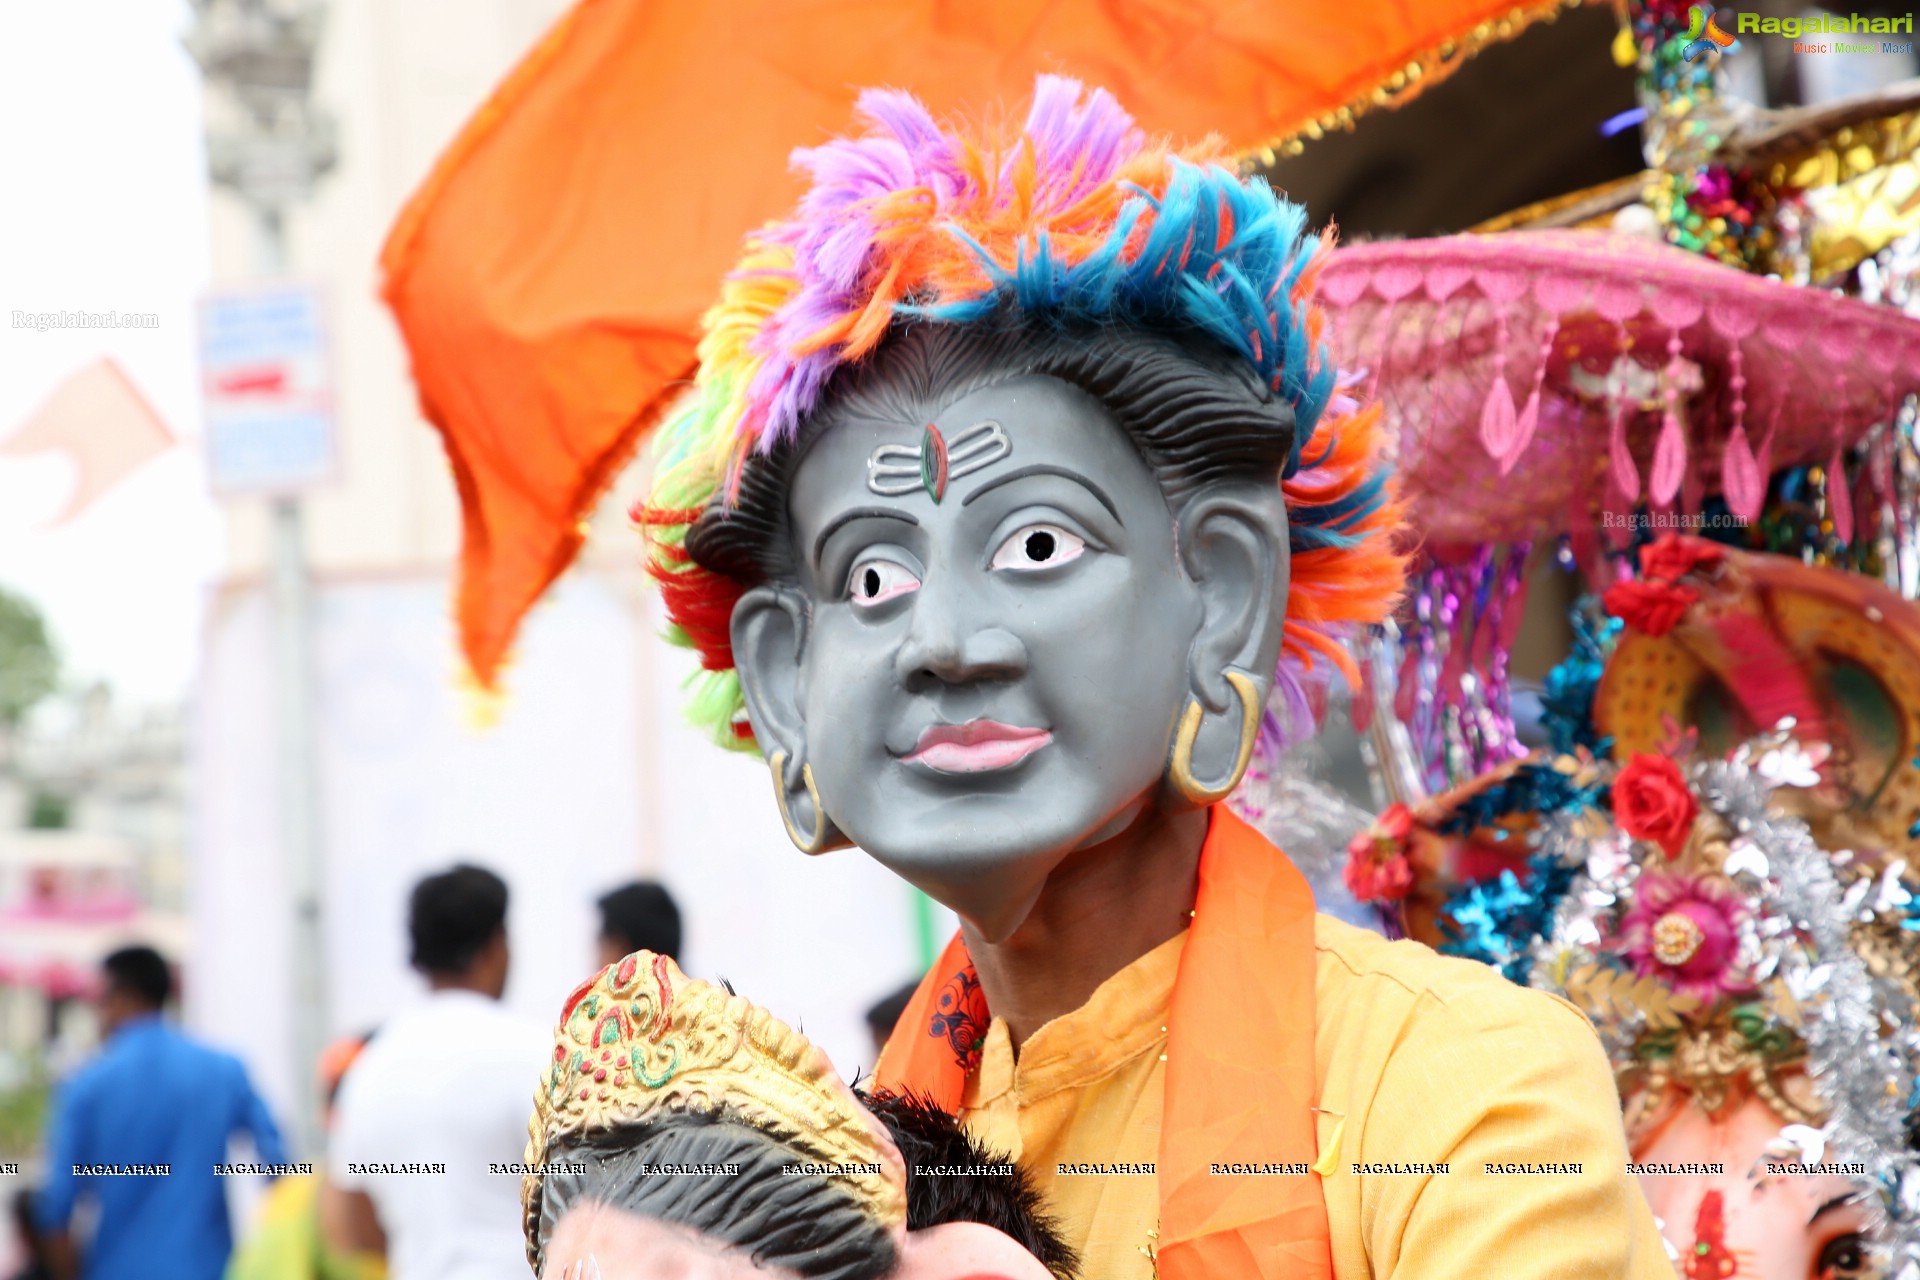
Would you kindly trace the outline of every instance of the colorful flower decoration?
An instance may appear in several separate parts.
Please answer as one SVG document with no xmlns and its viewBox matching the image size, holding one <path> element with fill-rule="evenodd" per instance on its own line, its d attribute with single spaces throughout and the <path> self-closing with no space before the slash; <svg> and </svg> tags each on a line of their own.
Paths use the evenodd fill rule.
<svg viewBox="0 0 1920 1280">
<path fill-rule="evenodd" d="M 1412 812 L 1405 804 L 1395 803 L 1382 812 L 1369 829 L 1354 837 L 1348 846 L 1348 861 L 1344 871 L 1345 884 L 1360 901 L 1398 900 L 1405 897 L 1413 883 L 1413 870 L 1406 855 L 1415 824 Z"/>
<path fill-rule="evenodd" d="M 1628 628 L 1658 638 L 1671 632 L 1700 598 L 1700 593 L 1690 586 L 1658 581 L 1635 580 L 1615 583 L 1604 592 L 1603 603 L 1607 612 L 1621 619 Z"/>
<path fill-rule="evenodd" d="M 1612 801 L 1617 823 L 1629 835 L 1658 845 L 1670 860 L 1679 856 L 1699 814 L 1699 806 L 1678 764 L 1668 756 L 1644 753 L 1633 756 L 1621 769 L 1612 787 Z"/>
<path fill-rule="evenodd" d="M 1541 810 L 1510 857 L 1487 862 L 1470 857 L 1472 832 L 1451 834 L 1465 810 L 1495 793 L 1484 781 L 1419 805 L 1404 841 L 1397 821 L 1382 823 L 1382 834 L 1420 850 L 1412 888 L 1373 898 L 1387 925 L 1451 954 L 1489 964 L 1516 981 L 1562 995 L 1594 1020 L 1624 1097 L 1655 1100 L 1645 1119 L 1677 1093 L 1711 1116 L 1750 1089 L 1787 1124 L 1819 1140 L 1813 1155 L 1858 1164 L 1874 1211 L 1885 1211 L 1888 1254 L 1920 1265 L 1920 1162 L 1908 1143 L 1920 1082 L 1920 1036 L 1910 1015 L 1920 992 L 1920 965 L 1913 960 L 1917 896 L 1904 859 L 1824 850 L 1779 788 L 1802 789 L 1818 782 L 1819 747 L 1809 750 L 1784 729 L 1741 745 L 1724 758 L 1639 753 L 1620 764 L 1575 756 L 1538 756 L 1504 773 L 1498 785 L 1556 771 L 1596 803 Z M 1709 557 L 1653 563 L 1689 576 L 1712 567 Z M 1788 1086 L 1802 1072 L 1815 1083 L 1811 1094 Z M 1527 783 L 1542 802 L 1566 797 Z M 1431 857 L 1430 841 L 1456 842 Z"/>
<path fill-rule="evenodd" d="M 1716 568 L 1726 560 L 1726 550 L 1714 542 L 1701 538 L 1668 533 L 1640 549 L 1640 563 L 1644 578 L 1653 581 L 1675 582 L 1698 570 Z"/>
<path fill-rule="evenodd" d="M 1725 559 L 1725 548 L 1705 539 L 1668 533 L 1640 548 L 1641 579 L 1616 583 L 1603 594 L 1604 609 L 1631 629 L 1655 637 L 1665 636 L 1682 621 L 1688 610 L 1702 598 L 1699 590 L 1681 580 L 1697 572 L 1716 569 Z"/>
<path fill-rule="evenodd" d="M 1631 962 L 1637 976 L 1659 978 L 1677 994 L 1695 996 L 1705 1009 L 1726 995 L 1750 990 L 1753 983 L 1737 964 L 1739 928 L 1749 912 L 1738 889 L 1722 876 L 1696 876 L 1653 870 L 1642 873 L 1631 909 L 1621 918 L 1617 951 Z"/>
</svg>

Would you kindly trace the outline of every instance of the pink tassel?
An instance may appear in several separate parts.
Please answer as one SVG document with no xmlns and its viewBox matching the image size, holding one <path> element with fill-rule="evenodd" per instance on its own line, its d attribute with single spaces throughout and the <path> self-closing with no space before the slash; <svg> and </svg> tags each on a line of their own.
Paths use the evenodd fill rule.
<svg viewBox="0 0 1920 1280">
<path fill-rule="evenodd" d="M 1854 518 L 1851 488 L 1847 476 L 1841 449 L 1837 444 L 1827 469 L 1827 486 L 1828 510 L 1836 534 L 1842 543 L 1852 544 L 1854 532 Z"/>
<path fill-rule="evenodd" d="M 1736 426 L 1727 444 L 1723 467 L 1723 487 L 1730 511 L 1745 523 L 1759 518 L 1766 495 L 1766 476 L 1750 445 L 1743 426 Z"/>
<path fill-rule="evenodd" d="M 1519 412 L 1514 429 L 1514 439 L 1508 451 L 1500 457 L 1500 471 L 1503 476 L 1509 473 L 1517 463 L 1530 443 L 1537 429 L 1540 410 L 1541 392 L 1536 388 L 1530 395 L 1525 405 Z"/>
<path fill-rule="evenodd" d="M 1503 462 L 1502 471 L 1506 470 L 1505 460 L 1513 448 L 1518 429 L 1517 415 L 1513 395 L 1505 379 L 1502 375 L 1494 381 L 1483 407 L 1480 425 L 1480 434 L 1483 445 L 1491 457 Z"/>
<path fill-rule="evenodd" d="M 1660 435 L 1657 441 L 1649 481 L 1649 496 L 1654 504 L 1661 507 L 1669 506 L 1678 492 L 1684 476 L 1687 462 L 1687 443 L 1677 415 L 1670 413 L 1665 416 Z"/>
<path fill-rule="evenodd" d="M 1640 491 L 1640 476 L 1625 437 L 1625 407 L 1616 403 L 1612 417 L 1609 448 L 1614 483 L 1629 505 L 1637 502 Z"/>
<path fill-rule="evenodd" d="M 1660 435 L 1657 440 L 1649 478 L 1649 495 L 1654 505 L 1661 508 L 1669 508 L 1684 479 L 1687 466 L 1687 441 L 1680 423 L 1678 383 L 1683 346 L 1679 326 L 1692 320 L 1677 318 L 1685 309 L 1684 303 L 1679 303 L 1667 343 L 1668 363 L 1662 375 L 1663 393 L 1666 406 Z"/>
<path fill-rule="evenodd" d="M 1552 361 L 1559 328 L 1559 322 L 1556 314 L 1542 340 L 1538 355 L 1538 365 L 1529 395 L 1515 422 L 1515 434 L 1510 448 L 1499 457 L 1501 475 L 1506 475 L 1511 471 L 1530 443 L 1537 429 L 1539 419 L 1542 386 Z"/>
</svg>

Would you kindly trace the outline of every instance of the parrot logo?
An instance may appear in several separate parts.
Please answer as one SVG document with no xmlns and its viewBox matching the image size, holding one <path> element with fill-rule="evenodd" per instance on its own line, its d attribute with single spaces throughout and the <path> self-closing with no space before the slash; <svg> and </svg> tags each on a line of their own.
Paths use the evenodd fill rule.
<svg viewBox="0 0 1920 1280">
<path fill-rule="evenodd" d="M 1717 24 L 1714 9 L 1709 5 L 1693 4 L 1689 11 L 1689 26 L 1685 37 L 1689 42 L 1683 50 L 1683 59 L 1693 61 L 1716 47 L 1724 53 L 1736 52 L 1740 47 L 1738 39 L 1724 30 Z"/>
</svg>

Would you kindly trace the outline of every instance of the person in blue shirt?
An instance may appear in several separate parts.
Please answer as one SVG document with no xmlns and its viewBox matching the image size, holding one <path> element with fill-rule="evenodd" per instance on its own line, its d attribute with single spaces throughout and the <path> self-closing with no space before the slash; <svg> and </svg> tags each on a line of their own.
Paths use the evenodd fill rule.
<svg viewBox="0 0 1920 1280">
<path fill-rule="evenodd" d="M 98 1055 L 59 1090 L 48 1140 L 46 1187 L 37 1198 L 36 1213 L 47 1236 L 55 1280 L 220 1280 L 233 1245 L 224 1187 L 215 1167 L 229 1163 L 229 1141 L 242 1132 L 251 1135 L 257 1162 L 269 1174 L 289 1163 L 280 1133 L 238 1059 L 190 1040 L 161 1017 L 173 984 L 165 958 L 147 946 L 114 951 L 103 963 L 106 991 L 99 1004 L 105 1042 Z M 97 1207 L 97 1226 L 79 1264 L 69 1229 L 77 1203 L 84 1198 Z"/>
</svg>

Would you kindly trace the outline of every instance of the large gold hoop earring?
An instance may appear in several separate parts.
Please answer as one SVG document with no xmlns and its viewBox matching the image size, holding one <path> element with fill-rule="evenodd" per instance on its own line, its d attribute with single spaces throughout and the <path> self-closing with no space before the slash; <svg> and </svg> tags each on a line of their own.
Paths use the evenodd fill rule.
<svg viewBox="0 0 1920 1280">
<path fill-rule="evenodd" d="M 1242 672 L 1227 670 L 1224 676 L 1240 700 L 1242 711 L 1241 737 L 1234 766 L 1224 780 L 1212 784 L 1200 782 L 1192 773 L 1192 754 L 1204 714 L 1203 707 L 1197 699 L 1190 699 L 1183 713 L 1174 743 L 1169 768 L 1169 777 L 1178 794 L 1196 805 L 1210 805 L 1226 798 L 1239 782 L 1249 764 L 1258 733 L 1261 707 L 1257 689 L 1252 679 Z"/>
<path fill-rule="evenodd" d="M 809 855 L 817 855 L 827 851 L 831 843 L 831 825 L 823 806 L 810 763 L 802 763 L 802 780 L 815 811 L 815 830 L 810 834 L 801 833 L 790 812 L 784 775 L 784 765 L 788 757 L 785 751 L 777 749 L 769 759 L 779 812 L 789 838 L 800 851 Z"/>
</svg>

